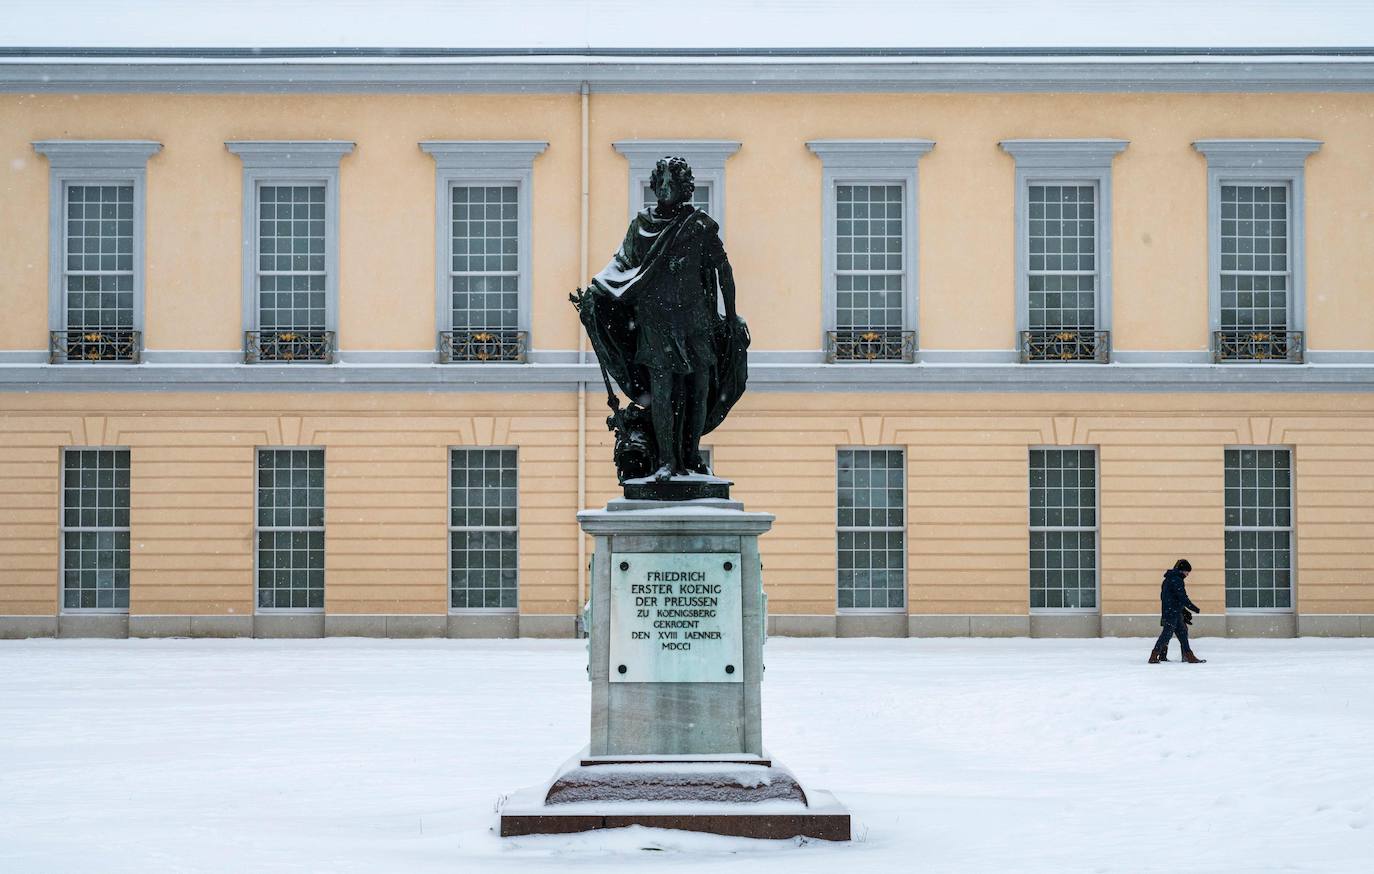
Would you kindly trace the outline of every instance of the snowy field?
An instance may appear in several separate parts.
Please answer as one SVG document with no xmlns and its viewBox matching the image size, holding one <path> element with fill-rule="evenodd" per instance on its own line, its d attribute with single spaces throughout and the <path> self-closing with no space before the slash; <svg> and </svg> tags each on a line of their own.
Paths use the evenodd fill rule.
<svg viewBox="0 0 1374 874">
<path fill-rule="evenodd" d="M 807 784 L 834 791 L 855 815 L 855 843 L 761 842 L 640 829 L 577 836 L 501 839 L 492 834 L 497 796 L 543 780 L 587 739 L 588 695 L 581 641 L 34 641 L 0 642 L 0 872 L 245 871 L 622 871 L 855 872 L 879 871 L 1142 872 L 1374 871 L 1374 640 L 1198 641 L 1209 665 L 1145 665 L 1149 641 L 773 640 L 766 647 L 765 744 Z"/>
</svg>

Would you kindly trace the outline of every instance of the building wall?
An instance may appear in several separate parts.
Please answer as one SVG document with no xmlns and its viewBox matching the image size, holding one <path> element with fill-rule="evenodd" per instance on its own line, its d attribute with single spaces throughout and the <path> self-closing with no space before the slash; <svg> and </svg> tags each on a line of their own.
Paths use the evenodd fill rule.
<svg viewBox="0 0 1374 874">
<path fill-rule="evenodd" d="M 776 527 L 761 542 L 772 615 L 825 618 L 835 616 L 835 456 L 837 447 L 896 446 L 907 451 L 908 613 L 916 617 L 1016 617 L 1027 618 L 1027 458 L 1030 445 L 1099 446 L 1101 521 L 1101 615 L 1154 615 L 1161 570 L 1181 554 L 1193 560 L 1190 592 L 1209 617 L 1223 614 L 1222 453 L 1228 445 L 1286 445 L 1295 449 L 1296 611 L 1300 614 L 1374 615 L 1374 509 L 1367 498 L 1374 483 L 1374 398 L 1319 395 L 901 394 L 751 393 L 723 427 L 709 437 L 718 468 L 749 507 L 776 513 Z M 131 616 L 252 616 L 253 612 L 253 451 L 256 446 L 324 446 L 326 462 L 326 614 L 331 615 L 446 615 L 447 446 L 517 446 L 520 466 L 520 615 L 570 617 L 578 610 L 575 392 L 512 395 L 487 392 L 446 394 L 138 394 L 10 396 L 0 426 L 0 482 L 6 490 L 0 538 L 0 616 L 54 616 L 58 611 L 59 454 L 63 446 L 125 446 L 131 450 Z M 616 493 L 599 396 L 588 396 L 589 506 L 599 505 Z"/>
<path fill-rule="evenodd" d="M 821 162 L 804 144 L 820 138 L 929 138 L 937 145 L 920 163 L 920 330 L 923 349 L 1014 349 L 1013 159 L 997 146 L 1007 138 L 1118 137 L 1131 142 L 1114 163 L 1114 348 L 1121 350 L 1205 350 L 1207 346 L 1206 161 L 1190 144 L 1201 137 L 1308 137 L 1325 143 L 1307 162 L 1308 346 L 1318 350 L 1374 350 L 1374 248 L 1364 244 L 1374 232 L 1374 98 L 1366 94 L 593 94 L 590 104 L 590 269 L 607 260 L 625 232 L 628 166 L 610 143 L 631 138 L 726 138 L 744 144 L 727 163 L 726 243 L 740 284 L 744 314 L 770 314 L 755 320 L 756 349 L 815 350 L 821 341 Z M 0 326 L 0 351 L 45 349 L 48 170 L 29 143 L 46 138 L 148 138 L 165 146 L 148 164 L 147 349 L 240 349 L 241 163 L 222 144 L 235 139 L 344 139 L 358 146 L 341 164 L 340 345 L 346 350 L 424 350 L 434 348 L 434 164 L 416 145 L 426 139 L 535 139 L 550 143 L 533 165 L 533 346 L 545 350 L 576 349 L 578 327 L 565 295 L 579 285 L 580 111 L 577 95 L 0 95 L 0 264 L 0 293 L 10 310 Z"/>
<path fill-rule="evenodd" d="M 1223 448 L 1239 444 L 1283 444 L 1296 450 L 1296 612 L 1312 631 L 1374 632 L 1374 400 L 1367 376 L 1351 376 L 1346 390 L 1212 390 L 1237 369 L 1197 368 L 1200 391 L 921 391 L 878 367 L 838 391 L 794 382 L 753 389 L 709 443 L 739 498 L 779 518 L 762 545 L 774 627 L 799 633 L 846 633 L 835 612 L 835 455 L 840 446 L 897 446 L 907 450 L 908 620 L 849 624 L 881 633 L 1148 633 L 1161 569 L 1180 554 L 1193 559 L 1192 593 L 1206 611 L 1202 631 L 1292 631 L 1293 623 L 1223 622 Z M 919 325 L 922 350 L 1014 349 L 1014 160 L 997 146 L 1005 138 L 1117 137 L 1130 144 L 1113 162 L 1113 348 L 1201 353 L 1208 347 L 1206 161 L 1191 145 L 1195 139 L 1307 137 L 1324 143 L 1306 163 L 1307 346 L 1374 356 L 1374 98 L 1367 94 L 592 94 L 589 118 L 589 270 L 599 269 L 625 233 L 628 170 L 611 143 L 634 138 L 739 140 L 742 148 L 726 162 L 726 239 L 757 352 L 819 351 L 822 319 L 822 168 L 809 139 L 926 138 L 937 144 L 919 163 Z M 0 634 L 58 630 L 60 449 L 65 446 L 128 446 L 132 463 L 132 617 L 161 617 L 133 629 L 262 632 L 252 617 L 254 446 L 323 445 L 326 456 L 326 614 L 339 630 L 392 631 L 345 617 L 411 617 L 406 634 L 447 630 L 447 446 L 516 445 L 520 462 L 520 621 L 459 623 L 458 633 L 567 633 L 578 608 L 578 384 L 585 384 L 586 507 L 616 495 L 600 380 L 585 373 L 527 380 L 522 387 L 446 384 L 435 392 L 334 387 L 327 391 L 141 390 L 147 363 L 98 393 L 10 380 L 0 394 L 0 611 Z M 345 352 L 434 350 L 434 163 L 416 144 L 429 139 L 530 139 L 550 144 L 534 162 L 531 227 L 534 349 L 576 350 L 581 331 L 565 295 L 588 278 L 580 274 L 580 107 L 578 95 L 117 94 L 43 95 L 0 93 L 0 357 L 46 349 L 49 168 L 30 143 L 43 139 L 154 139 L 164 146 L 147 164 L 146 348 L 232 352 L 240 348 L 242 167 L 225 140 L 347 139 L 358 147 L 340 163 L 340 345 Z M 1028 615 L 1027 454 L 1037 444 L 1099 447 L 1101 619 L 1060 625 Z M 167 617 L 236 618 L 236 622 L 164 622 Z"/>
</svg>

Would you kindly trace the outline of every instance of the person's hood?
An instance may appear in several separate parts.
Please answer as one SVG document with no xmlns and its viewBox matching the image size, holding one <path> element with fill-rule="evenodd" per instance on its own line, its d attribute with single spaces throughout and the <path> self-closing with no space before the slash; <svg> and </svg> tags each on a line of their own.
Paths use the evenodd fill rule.
<svg viewBox="0 0 1374 874">
<path fill-rule="evenodd" d="M 1184 579 L 1184 575 L 1181 571 L 1171 568 L 1165 572 L 1165 579 L 1168 580 L 1172 578 L 1181 581 Z"/>
</svg>

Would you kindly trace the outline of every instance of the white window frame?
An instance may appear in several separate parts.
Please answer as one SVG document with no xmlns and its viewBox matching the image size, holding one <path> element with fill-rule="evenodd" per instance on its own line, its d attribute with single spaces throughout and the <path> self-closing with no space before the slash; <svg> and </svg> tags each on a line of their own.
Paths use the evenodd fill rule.
<svg viewBox="0 0 1374 874">
<path fill-rule="evenodd" d="M 1096 317 L 1095 331 L 1112 331 L 1112 164 L 1115 157 L 1127 147 L 1129 141 L 1114 139 L 1013 139 L 1000 142 L 1000 147 L 1015 159 L 1015 188 L 1014 241 L 1016 348 L 1021 346 L 1021 332 L 1029 330 L 1029 190 L 1032 185 L 1094 185 L 1096 192 L 1095 218 L 1097 281 L 1095 293 Z"/>
<path fill-rule="evenodd" d="M 1072 614 L 1097 615 L 1102 612 L 1102 512 L 1101 457 L 1100 446 L 1075 444 L 1066 445 L 1033 444 L 1027 447 L 1027 554 L 1027 604 L 1030 599 L 1030 550 L 1029 533 L 1036 530 L 1045 531 L 1083 531 L 1083 526 L 1049 526 L 1037 528 L 1030 524 L 1030 458 L 1033 451 L 1081 451 L 1086 450 L 1094 452 L 1094 490 L 1095 504 L 1094 551 L 1095 561 L 1094 574 L 1096 607 L 1027 607 L 1031 615 L 1068 615 Z"/>
<path fill-rule="evenodd" d="M 519 613 L 522 596 L 521 576 L 520 495 L 520 454 L 518 446 L 511 445 L 489 446 L 463 445 L 452 445 L 447 448 L 445 484 L 447 528 L 445 592 L 445 600 L 449 615 L 469 615 L 492 614 L 510 615 Z M 452 606 L 453 566 L 453 534 L 459 531 L 512 531 L 516 534 L 515 548 L 516 562 L 515 605 L 510 607 L 478 607 L 456 608 Z M 474 451 L 507 450 L 515 452 L 516 487 L 515 526 L 454 526 L 451 477 L 454 450 Z"/>
<path fill-rule="evenodd" d="M 910 605 L 910 595 L 909 558 L 911 546 L 910 533 L 910 498 L 909 491 L 910 483 L 908 447 L 893 445 L 838 445 L 835 450 L 834 463 L 834 478 L 832 482 L 832 494 L 835 499 L 835 555 L 836 559 L 834 585 L 836 611 L 838 615 L 862 615 L 866 614 L 903 615 L 908 613 Z M 902 463 L 902 491 L 903 495 L 902 516 L 903 525 L 899 528 L 888 526 L 859 528 L 851 526 L 843 530 L 838 523 L 839 497 L 838 488 L 839 454 L 845 451 L 896 451 L 901 453 Z M 900 531 L 903 535 L 902 564 L 902 605 L 898 607 L 839 607 L 839 581 L 840 561 L 839 534 L 841 530 L 860 531 Z"/>
<path fill-rule="evenodd" d="M 706 182 L 710 184 L 708 214 L 719 226 L 722 239 L 725 235 L 726 192 L 725 165 L 727 160 L 739 150 L 741 142 L 724 140 L 708 140 L 637 139 L 613 142 L 613 148 L 627 159 L 629 166 L 629 187 L 628 218 L 631 219 L 644 208 L 642 193 L 658 160 L 668 156 L 683 157 L 692 168 L 694 180 L 698 183 Z"/>
<path fill-rule="evenodd" d="M 323 614 L 328 606 L 329 590 L 327 571 L 328 557 L 328 455 L 323 445 L 259 445 L 254 447 L 253 462 L 253 479 L 252 578 L 253 586 L 252 593 L 254 613 L 260 615 L 289 615 L 294 614 L 317 615 Z M 314 527 L 274 526 L 265 529 L 259 525 L 259 476 L 261 468 L 258 454 L 263 451 L 296 451 L 300 450 L 321 451 L 324 461 L 325 483 L 324 490 L 325 498 L 324 515 L 321 526 Z M 324 562 L 322 566 L 323 594 L 321 607 L 262 607 L 258 605 L 259 587 L 259 532 L 264 531 L 321 531 L 324 535 Z"/>
<path fill-rule="evenodd" d="M 130 603 L 132 603 L 133 586 L 132 563 L 132 472 L 133 464 L 132 453 L 129 446 L 62 446 L 59 456 L 60 473 L 59 486 L 59 528 L 58 605 L 60 615 L 129 615 L 129 607 L 94 608 L 65 607 L 66 535 L 69 531 L 130 531 Z M 67 527 L 65 514 L 66 472 L 65 457 L 67 452 L 78 452 L 83 451 L 124 451 L 130 453 L 130 524 L 126 529 L 117 526 L 106 528 Z"/>
<path fill-rule="evenodd" d="M 242 323 L 244 331 L 260 331 L 258 301 L 258 192 L 261 185 L 323 185 L 325 189 L 326 331 L 335 332 L 337 349 L 339 306 L 339 185 L 341 159 L 353 151 L 354 142 L 325 140 L 321 141 L 231 141 L 225 143 L 226 148 L 241 159 L 243 168 L 242 203 Z"/>
<path fill-rule="evenodd" d="M 918 167 L 920 158 L 934 149 L 935 141 L 922 139 L 874 139 L 870 140 L 812 140 L 805 145 L 822 160 L 822 329 L 819 348 L 825 349 L 827 333 L 837 330 L 837 189 L 839 185 L 902 185 L 904 214 L 903 265 L 903 331 L 917 331 L 919 326 L 919 188 Z M 885 360 L 882 365 L 901 364 Z M 844 362 L 842 366 L 854 366 L 855 362 Z M 918 334 L 917 343 L 919 360 L 920 338 Z"/>
<path fill-rule="evenodd" d="M 517 190 L 518 238 L 518 330 L 526 333 L 527 349 L 533 346 L 532 313 L 532 244 L 533 161 L 549 146 L 545 141 L 481 141 L 432 140 L 419 142 L 419 148 L 434 160 L 436 169 L 435 184 L 435 334 L 453 330 L 450 285 L 452 254 L 452 236 L 450 223 L 451 191 L 456 186 L 515 186 Z M 477 366 L 487 367 L 507 362 L 485 362 Z"/>
<path fill-rule="evenodd" d="M 1288 222 L 1288 270 L 1290 278 L 1288 296 L 1288 331 L 1305 332 L 1306 310 L 1305 223 L 1305 165 L 1307 158 L 1321 147 L 1322 141 L 1307 139 L 1212 139 L 1195 141 L 1193 145 L 1207 160 L 1208 281 L 1209 347 L 1214 332 L 1221 330 L 1221 188 L 1228 184 L 1253 185 L 1286 185 L 1289 191 Z"/>
<path fill-rule="evenodd" d="M 69 185 L 133 185 L 133 330 L 143 332 L 146 260 L 146 168 L 148 160 L 162 149 L 162 143 L 150 140 L 44 140 L 32 142 L 33 149 L 49 160 L 49 331 L 64 331 L 68 330 L 66 307 L 66 193 Z"/>
<path fill-rule="evenodd" d="M 1223 447 L 1222 467 L 1224 477 L 1225 463 L 1225 451 L 1263 450 L 1268 451 L 1283 450 L 1288 452 L 1290 481 L 1289 486 L 1289 524 L 1286 528 L 1277 526 L 1267 528 L 1236 526 L 1227 526 L 1224 519 L 1225 501 L 1223 494 L 1223 555 L 1222 570 L 1223 578 L 1222 593 L 1224 606 L 1226 594 L 1225 574 L 1226 570 L 1224 536 L 1227 530 L 1248 531 L 1268 530 L 1275 531 L 1287 531 L 1289 535 L 1289 573 L 1290 607 L 1222 607 L 1225 615 L 1289 615 L 1298 613 L 1298 552 L 1296 516 L 1297 476 L 1295 446 L 1286 444 L 1255 445 L 1251 444 L 1228 444 Z"/>
</svg>

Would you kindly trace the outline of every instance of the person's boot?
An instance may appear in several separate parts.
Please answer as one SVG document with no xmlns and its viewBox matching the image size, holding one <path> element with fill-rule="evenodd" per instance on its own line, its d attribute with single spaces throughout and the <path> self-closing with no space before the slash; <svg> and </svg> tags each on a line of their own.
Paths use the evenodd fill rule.
<svg viewBox="0 0 1374 874">
<path fill-rule="evenodd" d="M 1155 647 L 1152 651 L 1147 664 L 1158 664 L 1161 660 L 1161 654 L 1159 649 Z"/>
<path fill-rule="evenodd" d="M 1198 658 L 1192 651 L 1185 651 L 1182 656 L 1182 660 L 1186 663 L 1193 664 L 1197 664 L 1206 663 L 1207 660 Z"/>
</svg>

